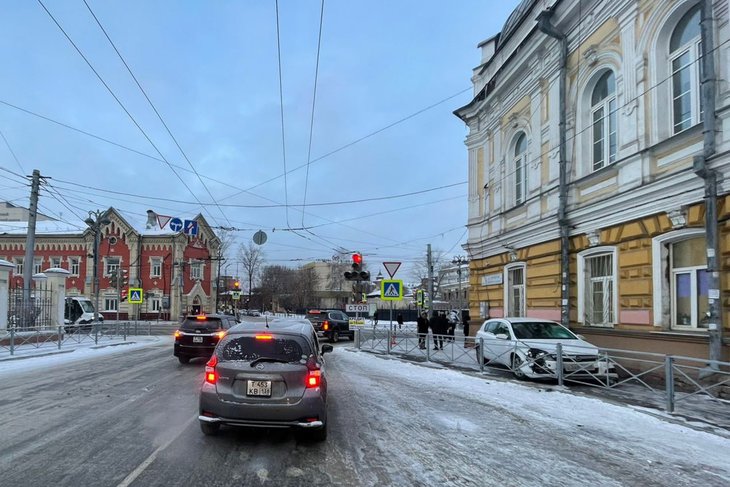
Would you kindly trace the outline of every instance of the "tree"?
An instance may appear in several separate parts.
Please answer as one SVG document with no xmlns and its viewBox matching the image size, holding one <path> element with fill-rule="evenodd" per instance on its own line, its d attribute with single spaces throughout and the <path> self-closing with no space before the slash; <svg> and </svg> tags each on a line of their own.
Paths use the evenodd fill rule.
<svg viewBox="0 0 730 487">
<path fill-rule="evenodd" d="M 250 304 L 254 280 L 258 275 L 265 260 L 265 256 L 261 247 L 250 241 L 246 244 L 241 244 L 239 248 L 239 259 L 243 267 L 248 280 L 248 299 Z"/>
<path fill-rule="evenodd" d="M 235 236 L 232 230 L 222 229 L 217 231 L 217 235 L 220 241 L 219 254 L 224 260 L 229 258 L 228 254 L 235 241 Z"/>
<path fill-rule="evenodd" d="M 427 253 L 424 252 L 421 259 L 414 262 L 411 272 L 411 277 L 419 283 L 427 282 L 428 276 L 428 264 Z M 444 251 L 435 249 L 432 252 L 433 277 L 437 279 L 440 271 L 449 264 Z"/>
</svg>

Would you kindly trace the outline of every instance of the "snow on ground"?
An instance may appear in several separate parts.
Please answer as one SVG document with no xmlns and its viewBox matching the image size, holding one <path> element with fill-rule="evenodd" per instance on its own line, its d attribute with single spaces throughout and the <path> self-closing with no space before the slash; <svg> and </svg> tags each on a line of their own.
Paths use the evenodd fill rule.
<svg viewBox="0 0 730 487">
<path fill-rule="evenodd" d="M 53 367 L 74 362 L 112 356 L 134 350 L 166 344 L 172 348 L 172 338 L 165 336 L 138 336 L 125 341 L 120 341 L 95 345 L 91 343 L 83 343 L 64 348 L 59 351 L 47 350 L 47 355 L 30 356 L 0 361 L 0 379 L 4 375 L 12 373 L 24 372 Z"/>
<path fill-rule="evenodd" d="M 550 388 L 537 388 L 514 383 L 490 380 L 447 369 L 428 368 L 389 357 L 379 356 L 344 348 L 337 358 L 343 360 L 351 370 L 360 370 L 368 376 L 388 376 L 394 380 L 428 390 L 449 390 L 444 393 L 458 395 L 475 405 L 484 404 L 509 411 L 531 423 L 562 433 L 567 437 L 586 434 L 605 439 L 605 447 L 609 449 L 629 446 L 638 450 L 651 462 L 650 458 L 661 458 L 666 463 L 712 465 L 728 476 L 730 439 L 663 420 L 628 407 L 616 405 L 593 398 L 574 395 Z M 466 430 L 482 427 L 460 418 L 459 427 Z M 443 421 L 457 421 L 456 417 L 445 416 Z M 730 486 L 730 475 L 726 479 Z"/>
</svg>

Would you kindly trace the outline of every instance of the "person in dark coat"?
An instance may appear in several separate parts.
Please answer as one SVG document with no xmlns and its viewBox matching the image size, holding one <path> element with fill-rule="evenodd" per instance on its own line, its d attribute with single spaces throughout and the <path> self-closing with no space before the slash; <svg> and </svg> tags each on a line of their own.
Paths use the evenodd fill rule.
<svg viewBox="0 0 730 487">
<path fill-rule="evenodd" d="M 398 324 L 398 328 L 399 330 L 402 329 L 402 324 L 403 326 L 404 321 L 402 313 L 398 313 L 396 319 Z"/>
<path fill-rule="evenodd" d="M 443 350 L 443 346 L 444 336 L 446 334 L 448 326 L 448 322 L 444 314 L 435 311 L 431 323 L 431 327 L 433 331 L 434 337 L 434 343 L 435 345 L 434 350 Z"/>
<path fill-rule="evenodd" d="M 417 324 L 418 342 L 420 350 L 426 348 L 425 344 L 426 336 L 428 332 L 429 325 L 426 312 L 422 312 L 419 316 L 417 320 Z"/>
</svg>

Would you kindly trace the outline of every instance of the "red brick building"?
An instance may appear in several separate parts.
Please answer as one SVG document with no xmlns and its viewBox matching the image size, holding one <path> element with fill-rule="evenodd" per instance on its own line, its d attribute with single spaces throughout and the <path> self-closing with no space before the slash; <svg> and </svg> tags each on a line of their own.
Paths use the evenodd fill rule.
<svg viewBox="0 0 730 487">
<path fill-rule="evenodd" d="M 141 319 L 176 319 L 181 313 L 214 311 L 220 241 L 201 214 L 192 219 L 198 222 L 198 235 L 194 237 L 171 231 L 168 225 L 163 229 L 159 227 L 155 213 L 150 211 L 146 220 L 123 215 L 116 209 L 110 208 L 105 215 L 112 222 L 103 227 L 99 248 L 98 271 L 100 283 L 100 310 L 106 319 L 115 319 L 118 308 L 121 319 L 137 317 Z M 76 225 L 54 221 L 37 221 L 33 275 L 54 266 L 66 269 L 71 273 L 66 282 L 67 295 L 83 295 L 93 299 L 93 257 L 94 233 L 82 223 Z M 11 274 L 10 287 L 22 287 L 27 224 L 22 222 L 1 222 L 0 227 L 0 258 L 16 264 L 16 271 Z M 124 271 L 130 286 L 143 288 L 145 301 L 139 305 L 128 304 L 123 298 L 110 278 L 116 268 Z"/>
</svg>

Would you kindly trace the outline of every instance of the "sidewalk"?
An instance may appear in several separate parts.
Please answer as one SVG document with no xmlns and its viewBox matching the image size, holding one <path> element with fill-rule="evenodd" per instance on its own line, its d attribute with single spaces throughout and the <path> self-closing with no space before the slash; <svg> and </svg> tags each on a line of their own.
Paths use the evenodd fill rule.
<svg viewBox="0 0 730 487">
<path fill-rule="evenodd" d="M 94 342 L 93 338 L 87 339 L 80 341 L 65 341 L 59 349 L 58 342 L 54 341 L 45 342 L 38 344 L 22 344 L 14 347 L 14 352 L 11 356 L 9 348 L 5 347 L 0 347 L 0 363 L 43 357 L 73 353 L 77 351 L 93 350 L 97 350 L 144 343 L 159 342 L 161 337 L 144 335 L 142 336 L 128 336 L 126 340 L 121 337 L 100 340 L 98 344 Z"/>
</svg>

